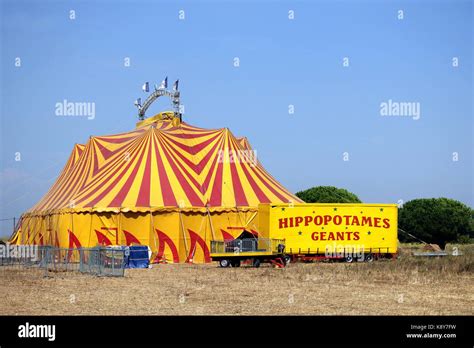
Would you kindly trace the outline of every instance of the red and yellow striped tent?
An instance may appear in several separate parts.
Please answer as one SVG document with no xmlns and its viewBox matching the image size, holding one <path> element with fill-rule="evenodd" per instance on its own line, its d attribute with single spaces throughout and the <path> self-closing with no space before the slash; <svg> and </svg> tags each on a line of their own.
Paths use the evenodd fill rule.
<svg viewBox="0 0 474 348">
<path fill-rule="evenodd" d="M 11 240 L 18 244 L 40 244 L 64 247 L 90 247 L 98 245 L 147 245 L 153 250 L 153 262 L 209 262 L 209 241 L 235 238 L 245 230 L 258 233 L 257 207 L 259 203 L 302 202 L 272 177 L 253 156 L 250 145 L 246 138 L 236 138 L 229 129 L 204 129 L 192 126 L 173 117 L 164 117 L 167 113 L 162 113 L 137 124 L 137 128 L 131 132 L 107 136 L 91 137 L 85 145 L 76 144 L 63 170 L 55 183 L 40 201 L 22 216 L 16 233 Z"/>
</svg>

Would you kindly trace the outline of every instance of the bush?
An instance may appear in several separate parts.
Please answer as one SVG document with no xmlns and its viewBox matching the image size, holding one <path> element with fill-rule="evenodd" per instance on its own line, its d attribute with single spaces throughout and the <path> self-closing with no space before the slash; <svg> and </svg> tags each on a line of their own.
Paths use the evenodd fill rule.
<svg viewBox="0 0 474 348">
<path fill-rule="evenodd" d="M 461 244 L 470 244 L 474 243 L 474 239 L 472 238 L 468 235 L 462 235 L 458 237 L 457 242 Z"/>
<path fill-rule="evenodd" d="M 412 200 L 404 204 L 399 210 L 399 227 L 409 233 L 417 237 L 426 242 L 437 244 L 444 249 L 447 242 L 453 242 L 461 240 L 467 240 L 473 236 L 473 232 L 471 220 L 472 214 L 472 209 L 460 202 L 455 200 L 444 198 L 432 198 L 430 199 L 418 199 Z M 403 234 L 399 235 L 401 241 L 411 241 L 411 238 Z"/>
<path fill-rule="evenodd" d="M 344 189 L 337 188 L 332 186 L 318 186 L 306 190 L 297 192 L 295 195 L 307 203 L 361 203 L 361 200 L 354 194 Z"/>
</svg>

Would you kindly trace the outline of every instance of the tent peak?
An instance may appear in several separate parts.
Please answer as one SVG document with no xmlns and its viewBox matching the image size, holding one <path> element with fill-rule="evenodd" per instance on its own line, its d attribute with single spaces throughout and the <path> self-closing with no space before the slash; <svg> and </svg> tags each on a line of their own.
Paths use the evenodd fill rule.
<svg viewBox="0 0 474 348">
<path fill-rule="evenodd" d="M 141 128 L 143 127 L 152 125 L 159 122 L 166 121 L 171 121 L 174 126 L 178 126 L 180 125 L 182 121 L 181 116 L 176 116 L 176 114 L 172 111 L 164 111 L 138 122 L 136 125 L 136 128 Z"/>
</svg>

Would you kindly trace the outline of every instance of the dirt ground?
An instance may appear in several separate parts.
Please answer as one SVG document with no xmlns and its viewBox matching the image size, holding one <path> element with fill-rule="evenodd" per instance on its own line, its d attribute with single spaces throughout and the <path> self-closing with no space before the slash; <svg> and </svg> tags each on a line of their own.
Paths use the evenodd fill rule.
<svg viewBox="0 0 474 348">
<path fill-rule="evenodd" d="M 110 278 L 72 273 L 55 274 L 45 279 L 41 273 L 5 270 L 0 271 L 0 297 L 2 301 L 0 314 L 5 315 L 383 315 L 474 315 L 474 257 L 470 255 L 432 259 L 405 257 L 401 259 L 349 264 L 320 262 L 311 264 L 295 263 L 284 269 L 277 269 L 265 264 L 259 269 L 247 267 L 221 269 L 216 264 L 198 265 L 181 264 L 154 265 L 152 269 L 126 270 L 125 278 Z"/>
</svg>

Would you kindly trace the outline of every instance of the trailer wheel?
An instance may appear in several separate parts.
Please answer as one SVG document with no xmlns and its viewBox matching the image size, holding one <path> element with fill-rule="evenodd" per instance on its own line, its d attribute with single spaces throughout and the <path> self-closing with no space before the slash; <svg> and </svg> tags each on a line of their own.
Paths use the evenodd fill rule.
<svg viewBox="0 0 474 348">
<path fill-rule="evenodd" d="M 225 268 L 230 266 L 230 261 L 227 259 L 221 259 L 219 262 L 220 267 L 221 267 Z"/>
<path fill-rule="evenodd" d="M 345 260 L 347 263 L 352 263 L 354 260 L 353 256 L 351 255 L 346 255 Z"/>
<path fill-rule="evenodd" d="M 254 259 L 253 261 L 253 265 L 255 268 L 259 268 L 261 263 L 261 260 L 259 259 Z"/>
<path fill-rule="evenodd" d="M 375 261 L 374 260 L 374 258 L 373 254 L 369 253 L 370 254 L 365 255 L 365 261 L 370 263 L 371 262 Z"/>
<path fill-rule="evenodd" d="M 231 266 L 234 267 L 240 267 L 241 263 L 241 261 L 239 260 L 235 260 L 231 261 Z"/>
<path fill-rule="evenodd" d="M 285 255 L 283 259 L 285 264 L 285 266 L 289 264 L 290 264 L 291 260 L 291 257 L 289 255 Z"/>
</svg>

